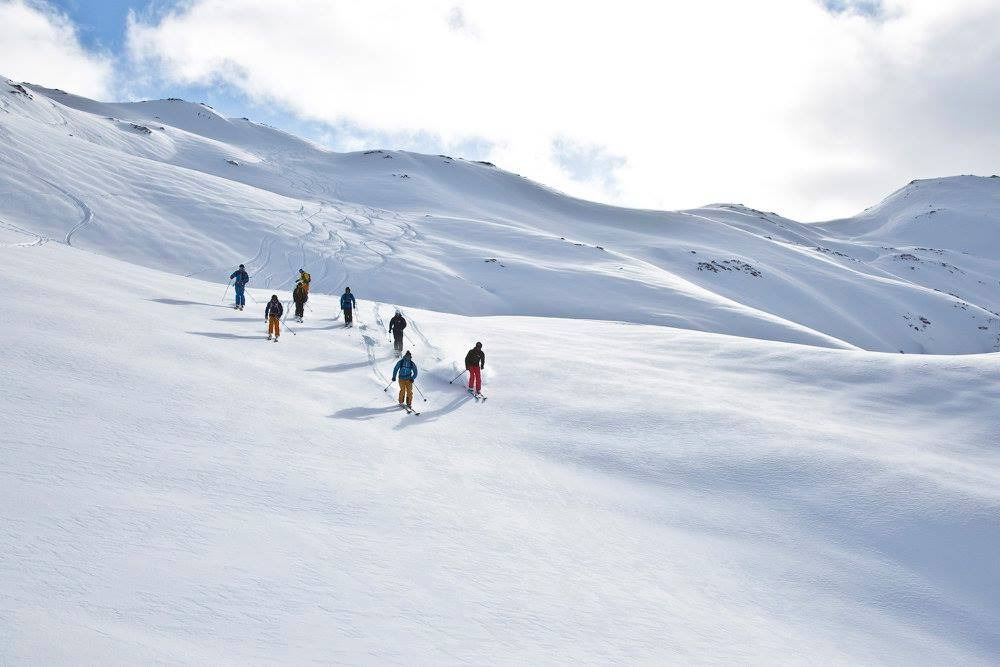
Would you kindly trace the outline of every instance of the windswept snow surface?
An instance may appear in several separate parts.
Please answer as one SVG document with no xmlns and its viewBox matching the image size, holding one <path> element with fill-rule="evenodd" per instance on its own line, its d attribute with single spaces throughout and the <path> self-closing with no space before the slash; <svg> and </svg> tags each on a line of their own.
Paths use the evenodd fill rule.
<svg viewBox="0 0 1000 667">
<path fill-rule="evenodd" d="M 996 179 L 961 178 L 916 182 L 855 219 L 807 225 L 732 204 L 674 213 L 623 210 L 574 200 L 487 165 L 398 152 L 334 154 L 266 127 L 178 100 L 110 105 L 30 86 L 0 91 L 0 321 L 4 360 L 0 421 L 0 664 L 518 663 L 995 664 L 1000 650 L 1000 355 L 988 353 L 997 342 Z M 400 412 L 386 388 L 394 361 L 384 329 L 397 304 L 409 320 L 407 344 L 421 368 L 416 417 Z M 311 270 L 315 285 L 304 325 L 289 321 L 278 344 L 264 340 L 263 303 L 273 292 L 285 299 L 299 265 Z M 485 343 L 487 402 L 477 402 L 450 381 L 474 340 Z M 222 305 L 225 280 L 240 260 L 255 274 L 243 313 Z M 355 329 L 343 329 L 335 296 L 348 283 L 361 300 Z M 943 208 L 924 220 L 923 201 Z"/>
</svg>

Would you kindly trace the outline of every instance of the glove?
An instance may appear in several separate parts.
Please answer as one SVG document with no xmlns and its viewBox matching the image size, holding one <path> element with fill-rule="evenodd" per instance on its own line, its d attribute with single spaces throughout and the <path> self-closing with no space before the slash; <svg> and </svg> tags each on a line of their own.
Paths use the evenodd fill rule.
<svg viewBox="0 0 1000 667">
<path fill-rule="evenodd" d="M 394 382 L 396 381 L 396 377 L 393 377 L 391 381 Z"/>
</svg>

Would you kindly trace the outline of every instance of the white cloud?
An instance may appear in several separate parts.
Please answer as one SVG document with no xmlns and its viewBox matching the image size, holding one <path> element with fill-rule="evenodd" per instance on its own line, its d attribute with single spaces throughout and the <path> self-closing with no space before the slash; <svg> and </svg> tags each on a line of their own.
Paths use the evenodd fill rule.
<svg viewBox="0 0 1000 667">
<path fill-rule="evenodd" d="M 558 136 L 552 142 L 552 156 L 557 165 L 574 181 L 598 185 L 607 193 L 617 193 L 620 188 L 617 171 L 626 165 L 627 160 L 623 157 L 611 154 L 603 147 L 596 145 L 586 145 Z"/>
<path fill-rule="evenodd" d="M 876 18 L 884 16 L 885 7 L 882 0 L 817 0 L 823 6 L 832 13 L 837 14 L 856 14 Z"/>
<path fill-rule="evenodd" d="M 164 15 L 130 21 L 128 45 L 132 59 L 173 84 L 202 85 L 225 80 L 262 103 L 276 102 L 305 118 L 362 128 L 373 136 L 435 136 L 446 146 L 486 139 L 493 162 L 577 195 L 645 207 L 683 207 L 731 199 L 805 218 L 852 213 L 914 177 L 994 170 L 1000 133 L 993 125 L 1000 71 L 1000 7 L 991 0 L 885 0 L 874 2 L 704 0 L 700 2 L 568 2 L 488 1 L 317 0 L 277 3 L 264 0 L 191 0 Z M 553 143 L 601 147 L 594 155 L 622 156 L 603 165 L 615 173 L 587 173 L 553 154 Z"/>
<path fill-rule="evenodd" d="M 110 58 L 104 55 L 88 52 L 80 43 L 72 22 L 45 3 L 20 0 L 0 1 L 0 69 L 3 75 L 15 80 L 26 81 L 52 87 L 66 88 L 72 92 L 94 98 L 104 98 L 110 93 L 113 71 Z"/>
</svg>

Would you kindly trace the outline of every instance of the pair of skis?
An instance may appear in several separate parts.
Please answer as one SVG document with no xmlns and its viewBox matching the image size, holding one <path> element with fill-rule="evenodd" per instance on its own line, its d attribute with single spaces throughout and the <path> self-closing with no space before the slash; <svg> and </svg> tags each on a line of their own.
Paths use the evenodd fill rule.
<svg viewBox="0 0 1000 667">
<path fill-rule="evenodd" d="M 399 404 L 399 406 L 405 409 L 407 413 L 408 414 L 418 416 L 420 415 L 420 412 L 414 410 L 412 407 L 405 404 Z"/>
<path fill-rule="evenodd" d="M 472 396 L 478 401 L 483 401 L 487 400 L 487 396 L 481 392 L 476 392 L 471 389 L 467 389 L 467 392 Z"/>
</svg>

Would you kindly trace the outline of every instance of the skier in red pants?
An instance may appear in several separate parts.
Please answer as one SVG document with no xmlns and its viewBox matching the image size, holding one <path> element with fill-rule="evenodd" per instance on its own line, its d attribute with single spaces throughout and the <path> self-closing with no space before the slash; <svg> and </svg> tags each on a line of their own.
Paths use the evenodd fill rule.
<svg viewBox="0 0 1000 667">
<path fill-rule="evenodd" d="M 467 353 L 465 360 L 466 367 L 469 373 L 469 380 L 468 384 L 469 392 L 477 395 L 481 393 L 482 380 L 481 379 L 481 371 L 485 366 L 485 355 L 482 350 L 482 342 L 477 342 L 474 348 Z"/>
</svg>

